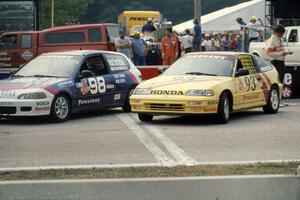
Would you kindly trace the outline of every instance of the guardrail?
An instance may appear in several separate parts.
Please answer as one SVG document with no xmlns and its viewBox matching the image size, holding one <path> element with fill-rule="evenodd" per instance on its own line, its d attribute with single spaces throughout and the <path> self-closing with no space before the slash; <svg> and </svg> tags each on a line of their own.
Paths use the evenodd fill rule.
<svg viewBox="0 0 300 200">
<path fill-rule="evenodd" d="M 0 182 L 0 200 L 56 200 L 60 199 L 69 200 L 138 200 L 229 200 L 300 200 L 300 176 L 272 175 L 268 176 L 236 176 L 214 177 L 167 178 L 126 179 L 79 180 L 59 180 L 37 181 L 8 181 Z"/>
</svg>

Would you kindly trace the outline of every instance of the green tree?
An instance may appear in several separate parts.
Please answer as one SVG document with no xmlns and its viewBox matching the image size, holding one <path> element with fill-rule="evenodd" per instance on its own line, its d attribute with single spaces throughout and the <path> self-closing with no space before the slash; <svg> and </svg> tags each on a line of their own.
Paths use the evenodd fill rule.
<svg viewBox="0 0 300 200">
<path fill-rule="evenodd" d="M 54 0 L 55 6 L 54 5 L 55 10 L 54 15 L 54 25 L 57 26 L 69 24 L 74 21 L 79 19 L 82 13 L 85 13 L 87 9 L 89 4 L 93 3 L 94 0 Z M 41 11 L 40 28 L 43 29 L 51 27 L 51 1 L 53 0 L 45 0 L 41 1 Z"/>
</svg>

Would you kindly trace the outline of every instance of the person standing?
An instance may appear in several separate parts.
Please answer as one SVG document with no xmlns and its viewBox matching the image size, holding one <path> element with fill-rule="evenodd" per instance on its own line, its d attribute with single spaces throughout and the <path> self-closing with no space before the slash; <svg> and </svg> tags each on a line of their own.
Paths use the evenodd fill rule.
<svg viewBox="0 0 300 200">
<path fill-rule="evenodd" d="M 250 20 L 250 21 L 247 26 L 248 26 L 249 31 L 248 35 L 249 39 L 249 43 L 253 41 L 257 41 L 259 38 L 259 32 L 258 28 L 262 26 L 263 26 L 262 20 L 259 17 L 258 20 L 256 16 L 252 16 Z M 257 19 L 260 23 L 260 24 L 257 23 Z"/>
<path fill-rule="evenodd" d="M 271 62 L 275 67 L 278 72 L 279 78 L 281 83 L 283 83 L 284 79 L 285 70 L 284 59 L 285 61 L 285 56 L 289 54 L 292 54 L 292 52 L 287 52 L 284 50 L 284 46 L 282 40 L 282 36 L 283 36 L 285 32 L 285 28 L 283 25 L 279 24 L 275 27 L 274 32 L 270 38 L 266 41 L 265 46 L 265 50 L 267 55 L 271 58 Z M 281 104 L 281 106 L 284 106 L 286 104 Z"/>
<path fill-rule="evenodd" d="M 211 40 L 211 50 L 214 51 L 219 51 L 221 48 L 220 43 L 220 39 L 218 35 L 218 33 L 213 33 L 213 38 Z"/>
<path fill-rule="evenodd" d="M 199 23 L 199 20 L 198 19 L 194 19 L 194 26 L 193 31 L 194 29 L 193 36 L 193 43 L 192 50 L 193 52 L 197 52 L 200 51 L 201 40 L 202 34 L 201 27 Z"/>
<path fill-rule="evenodd" d="M 134 64 L 138 66 L 142 66 L 145 65 L 145 58 L 147 50 L 147 43 L 141 38 L 140 37 L 140 32 L 137 32 L 137 31 L 133 33 L 132 45 L 133 55 Z"/>
<path fill-rule="evenodd" d="M 189 29 L 186 29 L 185 31 L 185 35 L 180 37 L 179 36 L 179 40 L 181 43 L 185 52 L 186 53 L 190 53 L 192 50 L 193 40 L 193 36 L 191 36 L 191 33 Z"/>
<path fill-rule="evenodd" d="M 211 42 L 209 34 L 205 34 L 205 38 L 202 43 L 201 46 L 203 46 L 205 49 L 205 51 L 211 51 L 211 46 L 212 48 L 211 43 Z"/>
<path fill-rule="evenodd" d="M 224 34 L 226 35 L 222 38 L 221 43 L 223 50 L 224 51 L 230 51 L 231 49 L 231 41 L 229 37 L 229 34 Z"/>
<path fill-rule="evenodd" d="M 115 45 L 117 52 L 125 54 L 131 61 L 131 46 L 132 48 L 131 40 L 129 38 L 125 37 L 125 33 L 124 31 L 120 31 L 119 34 L 120 37 L 115 40 Z"/>
<path fill-rule="evenodd" d="M 176 59 L 178 55 L 178 42 L 177 38 L 172 32 L 172 28 L 167 28 L 166 30 L 166 34 L 162 39 L 161 47 L 163 60 L 163 65 L 170 65 L 175 62 Z"/>
</svg>

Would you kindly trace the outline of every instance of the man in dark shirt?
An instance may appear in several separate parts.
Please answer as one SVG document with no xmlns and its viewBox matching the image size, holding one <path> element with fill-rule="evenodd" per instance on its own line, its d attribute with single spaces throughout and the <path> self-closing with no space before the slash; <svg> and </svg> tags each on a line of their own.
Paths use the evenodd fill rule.
<svg viewBox="0 0 300 200">
<path fill-rule="evenodd" d="M 201 27 L 199 23 L 199 20 L 198 19 L 194 19 L 194 25 L 193 42 L 192 51 L 195 52 L 201 51 L 200 50 L 201 38 L 202 36 Z"/>
</svg>

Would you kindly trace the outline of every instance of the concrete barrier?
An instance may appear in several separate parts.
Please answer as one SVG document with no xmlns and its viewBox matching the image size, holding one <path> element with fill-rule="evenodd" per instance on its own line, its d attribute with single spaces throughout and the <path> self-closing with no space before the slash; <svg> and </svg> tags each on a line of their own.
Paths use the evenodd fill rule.
<svg viewBox="0 0 300 200">
<path fill-rule="evenodd" d="M 136 179 L 113 179 L 91 180 L 63 180 L 41 181 L 8 181 L 0 182 L 0 200 L 56 200 L 60 199 L 69 200 L 124 200 L 213 200 L 300 200 L 300 176 L 268 176 L 241 176 L 219 177 L 202 177 L 180 178 L 158 178 Z"/>
</svg>

